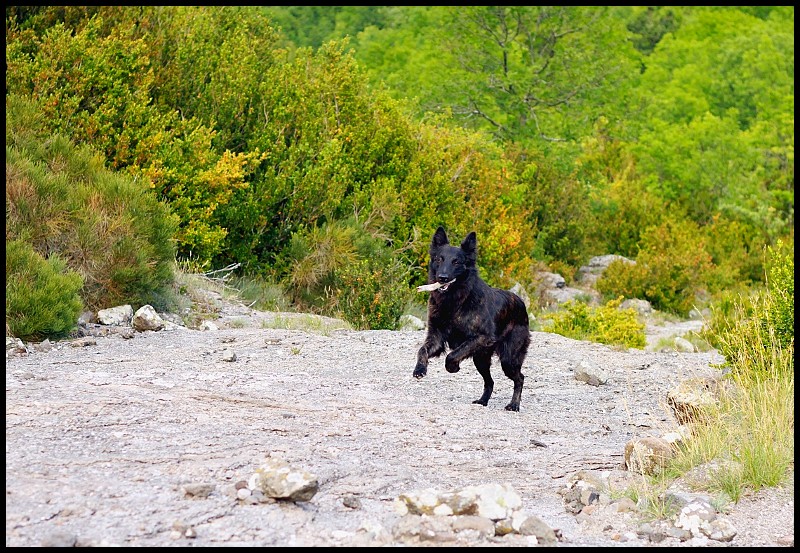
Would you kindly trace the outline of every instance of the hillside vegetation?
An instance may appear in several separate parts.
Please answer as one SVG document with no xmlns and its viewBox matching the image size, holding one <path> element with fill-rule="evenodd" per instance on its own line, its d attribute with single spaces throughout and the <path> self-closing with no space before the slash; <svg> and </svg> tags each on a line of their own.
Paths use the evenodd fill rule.
<svg viewBox="0 0 800 553">
<path fill-rule="evenodd" d="M 637 264 L 613 267 L 598 285 L 608 300 L 621 296 L 647 299 L 658 309 L 685 315 L 697 303 L 764 284 L 764 249 L 782 239 L 793 255 L 793 8 L 713 8 L 395 7 L 68 7 L 11 7 L 6 10 L 7 239 L 27 242 L 43 258 L 56 255 L 83 277 L 82 300 L 90 307 L 169 301 L 171 256 L 199 271 L 238 264 L 240 277 L 278 285 L 296 308 L 357 318 L 359 327 L 394 328 L 413 287 L 424 280 L 428 240 L 439 224 L 455 235 L 478 231 L 480 274 L 494 286 L 531 285 L 534 269 L 557 270 L 569 281 L 591 255 L 615 253 L 637 260 Z"/>
</svg>

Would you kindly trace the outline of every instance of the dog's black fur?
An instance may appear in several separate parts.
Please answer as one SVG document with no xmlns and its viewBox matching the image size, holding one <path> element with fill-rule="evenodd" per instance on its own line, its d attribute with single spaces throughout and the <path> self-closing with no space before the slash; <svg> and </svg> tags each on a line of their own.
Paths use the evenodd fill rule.
<svg viewBox="0 0 800 553">
<path fill-rule="evenodd" d="M 461 362 L 470 357 L 484 380 L 483 396 L 473 402 L 486 406 L 493 390 L 494 382 L 490 374 L 491 359 L 494 353 L 499 357 L 503 373 L 514 382 L 513 396 L 505 410 L 519 411 L 524 377 L 521 370 L 530 340 L 528 313 L 523 302 L 515 293 L 491 287 L 480 278 L 476 266 L 476 252 L 477 244 L 475 232 L 469 233 L 459 247 L 450 246 L 444 228 L 439 227 L 434 234 L 430 247 L 430 262 L 428 270 L 428 283 L 446 283 L 456 279 L 452 284 L 431 292 L 428 304 L 428 332 L 424 343 L 419 350 L 413 376 L 420 379 L 426 375 L 429 358 L 439 356 L 448 345 L 451 351 L 445 358 L 445 369 L 452 374 L 459 371 Z"/>
</svg>

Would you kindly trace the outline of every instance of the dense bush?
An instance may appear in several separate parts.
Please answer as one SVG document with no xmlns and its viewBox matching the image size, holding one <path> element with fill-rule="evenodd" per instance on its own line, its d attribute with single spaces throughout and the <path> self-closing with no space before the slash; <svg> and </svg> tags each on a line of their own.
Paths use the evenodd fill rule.
<svg viewBox="0 0 800 553">
<path fill-rule="evenodd" d="M 620 297 L 598 307 L 591 307 L 582 302 L 570 301 L 566 302 L 561 310 L 541 316 L 547 323 L 544 330 L 571 338 L 627 347 L 636 348 L 644 348 L 646 341 L 644 330 L 645 325 L 637 319 L 635 310 L 631 308 L 625 309 L 619 309 L 624 298 Z"/>
<path fill-rule="evenodd" d="M 781 245 L 777 248 L 767 248 L 769 273 L 766 288 L 752 295 L 730 296 L 714 305 L 708 333 L 712 343 L 726 359 L 726 364 L 736 372 L 753 372 L 753 375 L 743 375 L 748 379 L 788 370 L 779 368 L 786 365 L 785 354 L 793 360 L 794 332 L 794 270 L 793 251 L 782 250 Z"/>
<path fill-rule="evenodd" d="M 150 304 L 163 309 L 169 296 L 175 252 L 172 240 L 177 224 L 166 206 L 160 203 L 142 185 L 131 178 L 104 168 L 103 159 L 87 147 L 76 147 L 59 134 L 42 140 L 32 130 L 38 121 L 29 102 L 10 96 L 7 100 L 6 239 L 18 239 L 30 244 L 43 258 L 57 255 L 84 279 L 81 295 L 88 308 L 97 309 L 125 303 L 137 305 Z"/>
<path fill-rule="evenodd" d="M 779 241 L 776 248 L 768 247 L 767 251 L 768 261 L 768 270 L 767 287 L 770 297 L 770 301 L 765 313 L 763 324 L 774 329 L 778 341 L 783 348 L 793 348 L 794 338 L 794 258 L 793 245 L 789 246 Z"/>
<path fill-rule="evenodd" d="M 408 271 L 397 263 L 386 265 L 367 260 L 362 260 L 355 264 L 346 266 L 336 273 L 341 285 L 341 293 L 338 299 L 338 308 L 346 320 L 357 329 L 385 329 L 394 330 L 399 327 L 400 319 L 411 296 L 411 292 L 408 283 Z"/>
<path fill-rule="evenodd" d="M 634 265 L 613 261 L 596 284 L 597 290 L 607 296 L 615 297 L 620 295 L 630 298 L 646 299 L 657 309 L 686 316 L 694 305 L 696 293 L 704 288 L 707 275 L 712 267 L 710 255 L 706 251 L 705 240 L 697 225 L 691 221 L 684 219 L 666 218 L 658 225 L 650 227 L 642 233 L 641 248 Z"/>
<path fill-rule="evenodd" d="M 68 269 L 65 262 L 54 254 L 45 259 L 28 244 L 19 240 L 6 241 L 6 325 L 14 336 L 24 340 L 38 340 L 50 337 L 59 337 L 64 335 L 76 326 L 82 307 L 79 292 L 83 283 L 79 274 Z"/>
</svg>

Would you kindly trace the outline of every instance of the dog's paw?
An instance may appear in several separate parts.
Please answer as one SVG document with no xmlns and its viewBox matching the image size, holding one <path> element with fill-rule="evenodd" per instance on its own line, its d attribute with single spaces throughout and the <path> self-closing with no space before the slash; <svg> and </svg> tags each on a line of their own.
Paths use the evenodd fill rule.
<svg viewBox="0 0 800 553">
<path fill-rule="evenodd" d="M 423 378 L 426 374 L 427 372 L 427 368 L 419 365 L 414 369 L 413 373 L 413 377 L 419 379 L 419 378 Z"/>
<path fill-rule="evenodd" d="M 514 403 L 512 402 L 505 406 L 505 410 L 518 412 L 520 409 L 519 403 Z"/>
<path fill-rule="evenodd" d="M 486 400 L 478 399 L 471 402 L 474 404 L 478 404 L 483 406 L 487 406 L 488 404 L 488 400 Z"/>
<path fill-rule="evenodd" d="M 445 363 L 445 367 L 448 373 L 454 373 L 459 372 L 460 368 L 459 364 L 454 362 L 449 359 L 446 359 Z"/>
</svg>

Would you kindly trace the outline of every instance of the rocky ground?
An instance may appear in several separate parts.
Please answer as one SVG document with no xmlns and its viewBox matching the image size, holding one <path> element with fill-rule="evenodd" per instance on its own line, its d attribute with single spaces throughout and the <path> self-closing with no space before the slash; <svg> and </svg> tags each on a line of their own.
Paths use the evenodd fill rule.
<svg viewBox="0 0 800 553">
<path fill-rule="evenodd" d="M 140 332 L 109 332 L 6 355 L 6 546 L 214 546 L 484 545 L 515 546 L 548 543 L 537 531 L 496 535 L 486 518 L 405 514 L 397 498 L 427 489 L 442 493 L 504 483 L 522 499 L 518 512 L 538 517 L 559 545 L 663 546 L 667 545 L 752 546 L 793 545 L 794 516 L 793 485 L 750 494 L 721 514 L 736 530 L 730 541 L 647 532 L 648 512 L 623 504 L 622 489 L 579 513 L 566 499 L 565 490 L 579 471 L 619 475 L 625 443 L 634 438 L 659 435 L 677 425 L 665 401 L 667 390 L 689 377 L 719 375 L 717 352 L 687 353 L 616 349 L 535 331 L 523 372 L 526 376 L 520 413 L 502 410 L 511 396 L 512 384 L 495 368 L 496 391 L 487 408 L 470 403 L 481 393 L 482 380 L 468 361 L 458 374 L 447 374 L 442 357 L 432 360 L 427 377 L 416 381 L 411 375 L 424 331 L 353 331 L 334 320 L 254 311 L 234 303 L 221 306 L 215 330 L 178 329 Z M 275 500 L 250 491 L 245 483 L 267 459 L 280 459 L 316 477 L 318 488 L 308 501 Z M 574 369 L 585 361 L 605 370 L 609 381 L 596 387 L 574 379 Z"/>
</svg>

